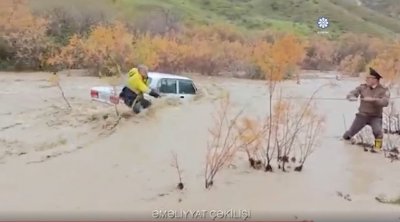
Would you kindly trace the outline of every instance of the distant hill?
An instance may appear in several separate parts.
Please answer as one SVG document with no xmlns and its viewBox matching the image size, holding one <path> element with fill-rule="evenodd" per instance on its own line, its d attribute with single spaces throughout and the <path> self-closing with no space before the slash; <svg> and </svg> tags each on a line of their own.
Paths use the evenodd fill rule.
<svg viewBox="0 0 400 222">
<path fill-rule="evenodd" d="M 398 21 L 400 20 L 400 1 L 398 0 L 360 0 L 364 6 L 371 9 L 381 13 L 385 14 L 385 15 L 395 19 Z"/>
<path fill-rule="evenodd" d="M 225 21 L 246 29 L 255 30 L 269 28 L 274 28 L 280 30 L 294 31 L 299 33 L 306 34 L 317 32 L 316 20 L 321 16 L 325 16 L 329 18 L 331 25 L 328 30 L 333 36 L 347 32 L 365 33 L 377 36 L 392 36 L 400 33 L 400 20 L 399 16 L 400 6 L 400 0 L 291 0 L 119 0 L 115 0 L 129 12 L 134 11 L 139 12 L 155 10 L 161 8 L 168 9 L 188 23 L 209 23 Z"/>
<path fill-rule="evenodd" d="M 96 0 L 76 0 L 64 1 L 36 0 L 32 2 L 36 9 L 44 7 L 49 8 L 49 5 L 62 5 L 82 11 L 79 13 L 93 13 L 94 10 L 107 8 L 108 14 L 123 13 L 128 22 L 136 22 L 141 19 L 144 26 L 159 19 L 173 18 L 175 22 L 182 22 L 187 24 L 230 23 L 245 30 L 264 30 L 268 28 L 287 31 L 291 31 L 306 35 L 319 31 L 316 25 L 317 19 L 321 16 L 327 17 L 331 23 L 327 30 L 333 37 L 348 32 L 363 33 L 383 37 L 390 37 L 400 34 L 400 0 Z M 163 24 L 159 22 L 158 27 L 163 27 Z"/>
</svg>

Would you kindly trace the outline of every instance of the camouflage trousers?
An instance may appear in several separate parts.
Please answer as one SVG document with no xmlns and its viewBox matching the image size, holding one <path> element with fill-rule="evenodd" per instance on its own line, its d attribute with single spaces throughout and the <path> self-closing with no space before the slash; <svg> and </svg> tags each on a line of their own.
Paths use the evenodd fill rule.
<svg viewBox="0 0 400 222">
<path fill-rule="evenodd" d="M 377 139 L 383 139 L 382 118 L 383 117 L 378 117 L 366 116 L 358 114 L 356 114 L 356 117 L 353 122 L 350 128 L 344 133 L 343 137 L 344 138 L 342 139 L 349 140 L 366 126 L 369 125 L 372 129 L 373 134 L 376 140 Z"/>
</svg>

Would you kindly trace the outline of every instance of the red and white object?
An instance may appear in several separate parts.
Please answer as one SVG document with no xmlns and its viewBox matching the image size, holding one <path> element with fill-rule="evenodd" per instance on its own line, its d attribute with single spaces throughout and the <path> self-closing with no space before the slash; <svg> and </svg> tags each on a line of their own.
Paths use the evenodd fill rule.
<svg viewBox="0 0 400 222">
<path fill-rule="evenodd" d="M 90 90 L 90 95 L 92 100 L 104 103 L 115 105 L 119 104 L 119 100 L 120 100 L 119 96 L 117 92 L 114 92 L 113 87 L 105 87 L 101 86 L 99 87 L 92 87 Z"/>
</svg>

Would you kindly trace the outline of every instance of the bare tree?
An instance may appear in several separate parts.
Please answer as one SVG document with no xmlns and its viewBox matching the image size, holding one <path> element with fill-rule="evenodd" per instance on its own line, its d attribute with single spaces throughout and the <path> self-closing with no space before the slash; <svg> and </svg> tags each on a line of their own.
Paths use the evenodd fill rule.
<svg viewBox="0 0 400 222">
<path fill-rule="evenodd" d="M 263 152 L 262 153 L 263 147 L 263 140 L 265 137 L 265 125 L 266 127 L 265 121 L 245 117 L 238 121 L 237 127 L 237 131 L 239 134 L 240 139 L 239 144 L 240 149 L 242 149 L 246 152 L 250 166 L 255 169 L 261 169 L 265 162 L 265 156 Z"/>
<path fill-rule="evenodd" d="M 280 150 L 282 165 L 282 170 L 285 171 L 285 164 L 289 162 L 289 157 L 294 145 L 295 145 L 298 137 L 307 125 L 308 124 L 307 119 L 312 115 L 316 115 L 312 111 L 312 103 L 314 98 L 321 89 L 328 86 L 332 86 L 332 83 L 322 85 L 315 90 L 311 96 L 306 102 L 303 106 L 300 106 L 300 110 L 294 111 L 292 115 L 288 114 L 286 125 L 290 126 L 288 131 L 284 135 L 283 141 L 286 141 L 280 146 Z M 290 110 L 292 111 L 297 109 L 293 107 L 285 110 Z M 314 147 L 311 144 L 310 147 Z"/>
<path fill-rule="evenodd" d="M 59 90 L 63 99 L 67 105 L 69 109 L 72 109 L 72 107 L 70 103 L 66 97 L 63 89 L 60 82 L 61 82 L 59 77 L 57 73 L 55 72 L 54 71 L 49 81 L 56 86 Z"/>
<path fill-rule="evenodd" d="M 303 166 L 307 157 L 311 154 L 319 135 L 321 134 L 320 123 L 312 122 L 318 120 L 319 116 L 314 111 L 315 108 L 311 105 L 316 94 L 324 87 L 331 84 L 325 84 L 318 88 L 306 102 L 302 105 L 293 103 L 291 99 L 283 100 L 281 91 L 278 98 L 271 109 L 271 115 L 267 116 L 263 121 L 258 120 L 244 119 L 244 123 L 241 124 L 238 131 L 241 137 L 241 143 L 240 147 L 244 149 L 248 156 L 250 164 L 253 168 L 257 169 L 260 162 L 264 165 L 266 172 L 273 172 L 272 163 L 275 157 L 279 168 L 286 173 L 286 165 L 289 161 L 296 162 L 295 151 L 301 148 L 296 148 L 301 140 L 298 138 L 308 129 L 309 133 L 307 135 L 314 138 L 302 143 L 306 145 L 301 151 L 300 161 Z M 258 158 L 257 153 L 261 150 L 264 158 Z M 306 127 L 313 127 L 312 130 Z"/>
<path fill-rule="evenodd" d="M 303 133 L 303 140 L 299 139 L 300 145 L 299 147 L 300 151 L 300 165 L 296 167 L 295 166 L 295 171 L 302 171 L 305 162 L 311 153 L 313 152 L 318 140 L 318 138 L 321 134 L 323 119 L 315 115 L 311 114 L 305 122 L 305 128 Z"/>
<path fill-rule="evenodd" d="M 207 149 L 206 159 L 205 174 L 205 187 L 209 188 L 213 185 L 216 174 L 225 166 L 230 163 L 235 155 L 239 148 L 238 143 L 239 139 L 239 134 L 235 131 L 238 118 L 240 117 L 243 111 L 238 112 L 233 118 L 228 118 L 230 117 L 229 112 L 232 107 L 230 103 L 229 95 L 226 95 L 221 101 L 217 114 L 214 118 L 214 122 L 215 124 L 213 128 L 209 130 L 211 137 L 211 141 L 208 142 Z"/>
<path fill-rule="evenodd" d="M 182 170 L 180 168 L 178 160 L 178 157 L 176 152 L 172 152 L 172 158 L 173 158 L 171 166 L 175 168 L 177 171 L 178 176 L 179 180 L 179 182 L 177 186 L 178 189 L 181 190 L 184 188 L 184 185 L 182 181 Z"/>
</svg>

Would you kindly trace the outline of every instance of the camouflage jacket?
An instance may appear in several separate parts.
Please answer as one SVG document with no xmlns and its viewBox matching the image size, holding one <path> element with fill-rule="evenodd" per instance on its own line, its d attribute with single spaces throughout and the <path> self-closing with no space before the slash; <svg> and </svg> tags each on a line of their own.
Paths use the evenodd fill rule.
<svg viewBox="0 0 400 222">
<path fill-rule="evenodd" d="M 347 100 L 351 97 L 361 98 L 361 100 L 359 108 L 359 114 L 366 116 L 377 117 L 382 117 L 383 109 L 383 108 L 388 106 L 389 104 L 390 95 L 390 91 L 385 87 L 380 84 L 378 85 L 374 88 L 371 87 L 366 84 L 361 84 L 361 85 L 357 87 L 353 90 L 347 95 Z M 372 101 L 363 101 L 362 99 L 366 97 L 371 97 L 376 99 L 378 100 Z"/>
</svg>

